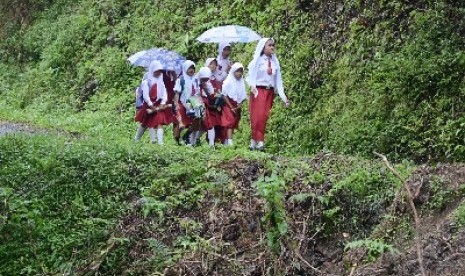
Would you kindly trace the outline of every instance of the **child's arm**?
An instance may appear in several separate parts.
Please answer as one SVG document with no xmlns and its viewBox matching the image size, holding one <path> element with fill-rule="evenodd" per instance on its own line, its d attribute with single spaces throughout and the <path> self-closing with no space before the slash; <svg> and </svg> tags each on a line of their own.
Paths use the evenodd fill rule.
<svg viewBox="0 0 465 276">
<path fill-rule="evenodd" d="M 234 108 L 229 100 L 229 97 L 225 95 L 223 97 L 224 101 L 229 108 L 230 108 L 233 113 L 236 113 L 236 108 Z"/>
<path fill-rule="evenodd" d="M 147 103 L 150 108 L 153 107 L 153 103 L 150 99 L 150 98 L 149 94 L 150 90 L 149 86 L 148 81 L 144 81 L 143 85 L 142 83 L 143 94 L 143 98 L 146 103 Z"/>
<path fill-rule="evenodd" d="M 175 93 L 174 95 L 173 102 L 174 105 L 176 110 L 179 110 L 179 101 L 180 95 L 179 93 Z"/>
<path fill-rule="evenodd" d="M 215 95 L 215 90 L 213 86 L 209 81 L 208 83 L 204 84 L 206 85 L 206 89 L 205 89 L 209 95 Z"/>
<path fill-rule="evenodd" d="M 287 106 L 289 105 L 289 101 L 287 97 L 284 92 L 284 90 L 281 73 L 280 69 L 279 69 L 276 71 L 275 80 L 276 87 L 275 88 L 277 91 L 279 96 L 285 105 Z"/>
</svg>

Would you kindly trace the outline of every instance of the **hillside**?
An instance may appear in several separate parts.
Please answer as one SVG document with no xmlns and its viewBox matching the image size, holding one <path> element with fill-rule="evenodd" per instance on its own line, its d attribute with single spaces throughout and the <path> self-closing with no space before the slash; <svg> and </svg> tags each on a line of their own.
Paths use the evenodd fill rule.
<svg viewBox="0 0 465 276">
<path fill-rule="evenodd" d="M 464 143 L 465 40 L 465 1 L 370 1 L 219 1 L 39 0 L 0 1 L 0 275 L 422 275 L 416 251 L 419 245 L 426 275 L 465 275 L 465 205 L 463 201 L 465 188 Z M 141 68 L 130 67 L 125 59 L 134 52 L 153 47 L 165 47 L 176 51 L 200 64 L 208 57 L 216 54 L 216 45 L 196 43 L 195 38 L 208 28 L 225 24 L 241 24 L 275 39 L 291 107 L 286 109 L 275 103 L 269 127 L 266 153 L 247 151 L 250 130 L 247 111 L 242 114 L 242 126 L 236 134 L 235 148 L 219 147 L 212 151 L 205 145 L 194 148 L 176 147 L 167 128 L 164 147 L 131 141 L 135 133 L 133 91 L 143 73 Z M 416 226 L 403 184 L 373 152 L 384 153 L 411 191 L 419 220 Z M 255 43 L 233 45 L 233 59 L 246 65 L 251 59 Z"/>
<path fill-rule="evenodd" d="M 64 0 L 40 1 L 34 6 L 25 0 L 15 0 L 32 9 L 42 10 L 3 23 L 2 60 L 0 64 L 3 118 L 14 117 L 24 121 L 33 116 L 47 124 L 66 124 L 70 127 L 89 129 L 89 125 L 78 126 L 41 117 L 73 117 L 79 121 L 91 117 L 116 125 L 115 131 L 125 132 L 132 127 L 132 91 L 140 79 L 141 71 L 126 64 L 126 58 L 132 53 L 152 47 L 164 47 L 175 50 L 200 63 L 216 53 L 216 45 L 198 43 L 194 39 L 209 27 L 232 23 L 249 26 L 263 35 L 275 37 L 284 74 L 285 87 L 293 104 L 287 111 L 277 105 L 271 120 L 270 150 L 280 154 L 315 153 L 323 149 L 343 153 L 370 156 L 372 151 L 382 152 L 395 159 L 407 158 L 418 161 L 435 160 L 464 160 L 463 103 L 465 57 L 463 53 L 465 28 L 463 1 L 291 1 L 275 0 L 267 4 L 244 0 L 231 1 L 227 3 L 215 1 L 165 1 L 155 4 L 150 1 L 68 1 Z M 233 59 L 248 65 L 255 44 L 239 44 L 233 47 Z M 245 123 L 239 137 L 244 141 L 248 139 L 249 131 Z M 15 14 L 5 2 L 2 9 L 6 16 Z M 23 109 L 32 115 L 18 115 Z"/>
<path fill-rule="evenodd" d="M 10 134 L 0 139 L 0 193 L 1 275 L 32 274 L 103 275 L 416 275 L 420 273 L 413 239 L 417 232 L 420 236 L 423 260 L 427 275 L 462 275 L 465 271 L 463 246 L 465 231 L 464 193 L 465 169 L 463 165 L 442 164 L 418 166 L 406 162 L 394 166 L 411 189 L 420 219 L 420 227 L 416 228 L 402 185 L 381 162 L 323 152 L 312 157 L 288 158 L 227 148 L 212 152 L 207 147 L 179 150 L 175 147 L 156 149 L 149 145 L 133 144 L 104 144 L 98 139 L 81 137 L 44 129 L 34 132 L 34 127 L 15 124 L 16 131 L 28 130 L 26 134 Z M 1 124 L 11 129 L 11 125 Z"/>
</svg>

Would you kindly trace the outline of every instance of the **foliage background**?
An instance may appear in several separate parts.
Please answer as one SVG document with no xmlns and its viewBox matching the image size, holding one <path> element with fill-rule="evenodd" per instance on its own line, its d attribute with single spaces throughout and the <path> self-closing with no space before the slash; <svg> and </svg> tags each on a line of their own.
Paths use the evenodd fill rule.
<svg viewBox="0 0 465 276">
<path fill-rule="evenodd" d="M 87 265 L 104 246 L 118 226 L 122 217 L 131 213 L 133 200 L 143 197 L 150 199 L 145 209 L 140 212 L 154 220 L 166 210 L 174 212 L 187 202 L 194 209 L 206 193 L 212 193 L 225 202 L 230 200 L 213 187 L 210 178 L 229 183 L 224 170 L 205 172 L 240 155 L 258 162 L 267 169 L 254 184 L 258 194 L 267 201 L 263 212 L 270 247 L 276 248 L 277 242 L 292 229 L 284 200 L 292 200 L 300 204 L 315 198 L 321 213 L 311 226 L 326 238 L 352 229 L 362 241 L 351 246 L 375 246 L 372 258 L 391 248 L 378 240 L 366 240 L 398 190 L 398 185 L 379 163 L 371 163 L 372 151 L 386 153 L 391 160 L 434 161 L 464 161 L 464 142 L 465 44 L 464 1 L 353 0 L 345 1 L 252 1 L 248 0 L 222 1 L 39 0 L 0 0 L 0 119 L 32 123 L 67 132 L 72 138 L 59 135 L 0 137 L 0 260 L 0 274 L 65 274 Z M 299 159 L 287 160 L 243 151 L 250 134 L 247 112 L 243 112 L 242 127 L 236 136 L 239 149 L 212 152 L 208 149 L 178 150 L 166 134 L 167 146 L 162 149 L 145 144 L 133 144 L 132 140 L 136 127 L 133 121 L 133 91 L 142 76 L 142 70 L 127 65 L 126 58 L 134 52 L 151 47 L 164 47 L 175 50 L 200 64 L 208 57 L 216 55 L 216 45 L 199 44 L 194 39 L 208 28 L 224 24 L 239 24 L 249 26 L 263 35 L 275 38 L 284 75 L 286 91 L 292 102 L 291 108 L 285 110 L 276 99 L 267 135 L 267 151 L 281 155 L 304 156 L 323 151 L 358 156 L 322 162 L 318 171 Z M 121 247 L 107 257 L 101 273 L 121 274 L 128 263 L 128 252 L 135 241 L 120 239 Z M 162 258 L 134 264 L 134 274 L 140 268 L 155 272 L 177 260 Z M 233 46 L 233 59 L 248 65 L 255 44 Z M 438 184 L 435 206 L 442 206 L 450 199 Z M 178 258 L 196 242 L 181 240 L 175 249 Z M 396 167 L 406 176 L 411 172 L 414 165 L 408 161 Z M 290 191 L 293 184 L 308 187 L 308 192 Z M 463 203 L 457 214 L 460 225 L 464 220 Z M 400 230 L 410 229 L 409 222 L 402 221 Z M 155 258 L 163 251 L 154 244 Z"/>
<path fill-rule="evenodd" d="M 407 157 L 419 161 L 430 159 L 463 160 L 464 146 L 463 116 L 465 23 L 461 20 L 465 12 L 461 1 L 293 1 L 275 0 L 265 3 L 243 0 L 223 2 L 211 1 L 139 1 L 89 0 L 71 1 L 61 0 L 35 1 L 18 0 L 1 2 L 2 17 L 12 19 L 1 22 L 0 56 L 2 117 L 41 121 L 45 124 L 91 131 L 97 118 L 112 130 L 130 137 L 135 126 L 132 122 L 132 92 L 142 74 L 141 69 L 128 66 L 125 59 L 132 53 L 150 47 L 165 47 L 178 51 L 201 65 L 208 56 L 216 56 L 216 45 L 198 44 L 194 38 L 210 27 L 229 23 L 249 26 L 265 36 L 277 39 L 278 53 L 283 67 L 286 90 L 292 102 L 292 108 L 284 109 L 276 100 L 269 128 L 268 149 L 283 154 L 312 153 L 325 149 L 343 153 L 354 153 L 370 156 L 373 150 L 389 154 L 393 158 Z M 248 65 L 255 44 L 234 46 L 233 59 Z M 242 127 L 237 137 L 243 145 L 249 137 L 248 118 L 245 111 Z"/>
</svg>

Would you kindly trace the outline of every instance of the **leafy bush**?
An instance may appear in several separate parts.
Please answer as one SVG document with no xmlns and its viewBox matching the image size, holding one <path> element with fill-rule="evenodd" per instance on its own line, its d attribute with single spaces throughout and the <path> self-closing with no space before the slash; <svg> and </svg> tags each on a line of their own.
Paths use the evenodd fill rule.
<svg viewBox="0 0 465 276">
<path fill-rule="evenodd" d="M 274 0 L 266 4 L 247 1 L 234 1 L 227 7 L 216 1 L 165 1 L 155 5 L 149 1 L 138 2 L 106 0 L 97 2 L 82 0 L 78 2 L 60 1 L 39 1 L 36 8 L 31 6 L 34 20 L 23 30 L 10 32 L 0 45 L 3 56 L 3 67 L 16 69 L 14 64 L 19 62 L 23 65 L 20 72 L 8 80 L 11 84 L 2 105 L 12 105 L 14 109 L 26 109 L 41 116 L 53 107 L 66 117 L 72 111 L 82 113 L 75 118 L 84 118 L 96 111 L 113 112 L 113 118 L 131 117 L 133 113 L 131 93 L 140 78 L 141 70 L 126 65 L 125 59 L 134 52 L 151 47 L 166 47 L 177 51 L 200 64 L 209 56 L 216 56 L 216 45 L 197 43 L 194 38 L 210 27 L 225 24 L 240 24 L 249 26 L 265 36 L 273 36 L 277 42 L 287 92 L 292 102 L 291 109 L 285 109 L 276 102 L 268 127 L 267 146 L 272 152 L 289 154 L 312 153 L 325 149 L 341 153 L 357 153 L 367 156 L 374 150 L 388 154 L 391 159 L 407 157 L 420 161 L 428 159 L 463 159 L 462 105 L 461 101 L 464 85 L 461 73 L 465 66 L 463 51 L 463 10 L 447 1 L 406 3 L 401 1 L 381 1 L 317 2 L 307 5 L 279 0 Z M 250 60 L 255 44 L 233 46 L 233 59 L 246 65 Z M 241 130 L 235 135 L 242 144 L 249 139 L 248 116 L 244 111 Z M 42 11 L 38 7 L 48 5 L 49 9 Z"/>
</svg>

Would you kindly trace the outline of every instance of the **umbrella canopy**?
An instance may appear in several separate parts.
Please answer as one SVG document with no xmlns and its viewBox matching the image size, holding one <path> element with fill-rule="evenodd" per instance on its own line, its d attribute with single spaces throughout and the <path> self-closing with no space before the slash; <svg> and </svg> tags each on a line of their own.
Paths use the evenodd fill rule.
<svg viewBox="0 0 465 276">
<path fill-rule="evenodd" d="M 240 42 L 245 43 L 260 40 L 262 37 L 250 28 L 242 26 L 236 25 L 227 25 L 225 26 L 221 26 L 210 29 L 201 34 L 197 39 L 199 41 L 204 43 L 208 43 L 213 42 L 211 43 L 232 42 Z"/>
<path fill-rule="evenodd" d="M 150 64 L 153 60 L 158 60 L 163 65 L 163 69 L 167 70 L 171 70 L 177 72 L 178 74 L 181 73 L 182 64 L 185 60 L 185 58 L 179 54 L 173 51 L 168 50 L 163 48 L 153 48 L 147 50 L 141 51 L 134 54 L 129 57 L 128 60 L 131 65 L 144 67 L 148 68 Z"/>
</svg>

